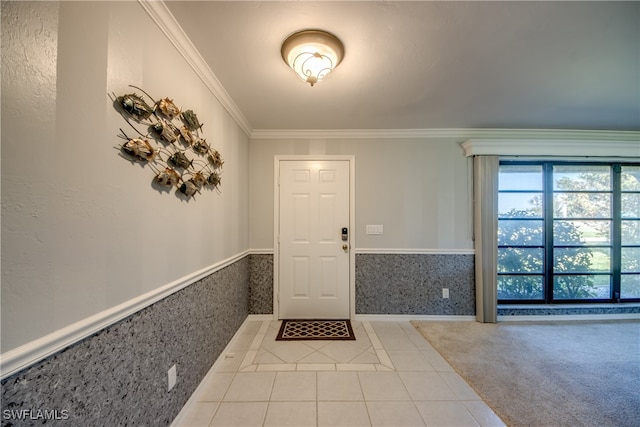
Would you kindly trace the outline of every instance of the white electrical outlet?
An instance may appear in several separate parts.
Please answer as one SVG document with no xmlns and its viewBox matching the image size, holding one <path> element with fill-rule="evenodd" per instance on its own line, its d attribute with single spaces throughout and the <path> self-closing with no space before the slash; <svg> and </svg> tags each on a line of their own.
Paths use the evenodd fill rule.
<svg viewBox="0 0 640 427">
<path fill-rule="evenodd" d="M 171 390 L 175 385 L 177 381 L 177 368 L 175 364 L 168 370 L 168 390 L 166 391 L 171 391 Z"/>
<path fill-rule="evenodd" d="M 447 288 L 443 288 L 442 291 L 442 297 L 446 299 L 450 298 L 449 297 L 449 289 Z"/>
</svg>

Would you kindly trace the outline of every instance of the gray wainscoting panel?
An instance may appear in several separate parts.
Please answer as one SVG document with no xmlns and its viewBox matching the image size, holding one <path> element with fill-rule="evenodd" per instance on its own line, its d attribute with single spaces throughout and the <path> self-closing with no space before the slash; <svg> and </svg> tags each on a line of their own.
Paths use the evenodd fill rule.
<svg viewBox="0 0 640 427">
<path fill-rule="evenodd" d="M 465 254 L 356 254 L 355 274 L 356 278 L 356 314 L 446 315 L 475 315 L 475 307 L 474 256 Z M 442 296 L 442 288 L 449 288 L 450 297 L 446 300 Z"/>
<path fill-rule="evenodd" d="M 248 294 L 249 258 L 244 258 L 113 325 L 2 381 L 2 426 L 14 426 L 42 424 L 43 419 L 21 421 L 7 417 L 9 411 L 28 410 L 32 418 L 38 415 L 37 411 L 56 411 L 59 418 L 69 418 L 61 421 L 48 421 L 47 425 L 84 426 L 169 425 L 179 412 L 248 315 Z M 177 364 L 177 385 L 167 393 L 167 372 L 173 364 Z"/>
<path fill-rule="evenodd" d="M 249 314 L 273 314 L 273 295 L 274 289 L 273 276 L 274 272 L 273 268 L 274 256 L 271 254 L 251 254 L 249 257 L 250 261 L 249 274 Z"/>
</svg>

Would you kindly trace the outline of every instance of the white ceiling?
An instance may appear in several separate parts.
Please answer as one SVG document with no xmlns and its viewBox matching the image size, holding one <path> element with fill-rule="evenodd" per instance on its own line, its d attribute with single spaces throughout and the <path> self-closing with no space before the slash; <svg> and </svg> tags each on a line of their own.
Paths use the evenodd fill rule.
<svg viewBox="0 0 640 427">
<path fill-rule="evenodd" d="M 583 2 L 379 1 L 325 2 L 291 1 L 165 1 L 167 6 L 254 130 L 285 129 L 422 129 L 467 128 L 622 130 L 640 130 L 640 2 Z M 346 53 L 343 62 L 326 80 L 312 87 L 299 80 L 280 57 L 281 42 L 291 33 L 306 28 L 318 28 L 332 32 L 344 42 Z"/>
</svg>

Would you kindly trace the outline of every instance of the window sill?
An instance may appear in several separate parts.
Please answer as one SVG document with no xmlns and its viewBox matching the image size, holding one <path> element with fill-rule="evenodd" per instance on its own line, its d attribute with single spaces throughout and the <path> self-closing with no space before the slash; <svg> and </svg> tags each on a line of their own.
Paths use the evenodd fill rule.
<svg viewBox="0 0 640 427">
<path fill-rule="evenodd" d="M 587 304 L 500 304 L 496 307 L 499 320 L 530 320 L 541 320 L 537 317 L 556 317 L 567 320 L 572 320 L 593 319 L 593 320 L 609 318 L 614 319 L 640 319 L 640 303 L 609 303 Z"/>
</svg>

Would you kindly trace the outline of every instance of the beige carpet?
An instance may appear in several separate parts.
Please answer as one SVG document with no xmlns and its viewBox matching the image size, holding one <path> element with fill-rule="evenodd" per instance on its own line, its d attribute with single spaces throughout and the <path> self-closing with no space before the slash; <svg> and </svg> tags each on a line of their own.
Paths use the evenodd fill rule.
<svg viewBox="0 0 640 427">
<path fill-rule="evenodd" d="M 640 427 L 640 321 L 627 321 L 525 322 L 504 322 L 496 324 L 485 324 L 474 322 L 439 322 L 417 321 L 412 323 L 453 367 L 509 426 L 553 426 Z"/>
</svg>

